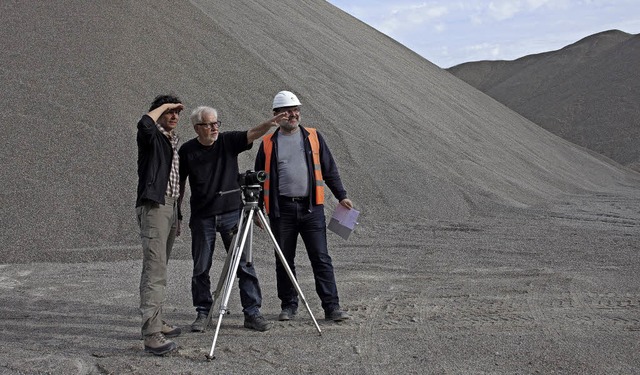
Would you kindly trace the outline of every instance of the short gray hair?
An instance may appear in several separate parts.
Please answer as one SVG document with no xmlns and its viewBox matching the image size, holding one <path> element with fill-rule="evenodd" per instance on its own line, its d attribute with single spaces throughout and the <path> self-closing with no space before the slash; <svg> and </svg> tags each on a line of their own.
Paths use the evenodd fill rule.
<svg viewBox="0 0 640 375">
<path fill-rule="evenodd" d="M 190 120 L 191 124 L 195 126 L 195 124 L 203 122 L 202 121 L 202 117 L 205 113 L 212 114 L 217 118 L 218 114 L 217 110 L 214 108 L 206 106 L 199 106 L 193 110 L 190 116 Z"/>
</svg>

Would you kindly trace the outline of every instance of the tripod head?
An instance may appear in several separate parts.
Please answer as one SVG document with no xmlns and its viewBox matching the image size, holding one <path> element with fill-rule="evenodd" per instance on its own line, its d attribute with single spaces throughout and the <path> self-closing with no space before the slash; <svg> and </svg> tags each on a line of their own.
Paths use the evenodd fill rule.
<svg viewBox="0 0 640 375">
<path fill-rule="evenodd" d="M 259 198 L 260 192 L 262 188 L 260 184 L 266 180 L 268 176 L 265 171 L 256 171 L 248 170 L 244 173 L 240 173 L 238 177 L 238 182 L 240 186 L 240 190 L 242 191 L 245 204 L 257 204 Z"/>
<path fill-rule="evenodd" d="M 252 204 L 257 204 L 259 199 L 260 193 L 262 189 L 261 185 L 248 185 L 242 186 L 240 188 L 243 194 L 243 198 L 245 205 Z"/>
<path fill-rule="evenodd" d="M 241 187 L 238 189 L 218 192 L 217 195 L 223 195 L 238 192 L 242 192 L 245 205 L 257 205 L 262 187 L 260 183 L 265 181 L 267 177 L 266 171 L 259 171 L 255 172 L 251 170 L 248 170 L 244 173 L 240 173 L 238 176 L 238 183 Z"/>
</svg>

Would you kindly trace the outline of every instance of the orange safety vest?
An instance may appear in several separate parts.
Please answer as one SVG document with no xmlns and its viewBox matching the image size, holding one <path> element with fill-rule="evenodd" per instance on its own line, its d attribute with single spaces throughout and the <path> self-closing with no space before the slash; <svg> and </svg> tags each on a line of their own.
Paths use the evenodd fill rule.
<svg viewBox="0 0 640 375">
<path fill-rule="evenodd" d="M 313 158 L 313 163 L 315 182 L 315 204 L 318 205 L 324 204 L 324 182 L 321 169 L 320 158 L 320 148 L 316 128 L 305 128 L 309 133 L 309 137 Z M 269 214 L 270 208 L 270 179 L 271 159 L 273 148 L 273 143 L 272 138 L 275 133 L 272 133 L 263 137 L 263 146 L 265 154 L 265 166 L 266 178 L 263 186 L 264 200 L 266 213 Z"/>
</svg>

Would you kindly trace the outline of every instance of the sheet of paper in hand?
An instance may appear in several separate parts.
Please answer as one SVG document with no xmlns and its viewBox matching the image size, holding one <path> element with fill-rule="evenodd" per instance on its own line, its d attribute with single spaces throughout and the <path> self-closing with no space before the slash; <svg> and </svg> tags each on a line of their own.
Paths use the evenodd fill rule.
<svg viewBox="0 0 640 375">
<path fill-rule="evenodd" d="M 357 219 L 360 212 L 354 209 L 349 209 L 339 204 L 338 204 L 329 222 L 328 227 L 329 230 L 337 234 L 344 239 L 347 240 L 351 233 L 354 229 L 357 223 Z"/>
</svg>

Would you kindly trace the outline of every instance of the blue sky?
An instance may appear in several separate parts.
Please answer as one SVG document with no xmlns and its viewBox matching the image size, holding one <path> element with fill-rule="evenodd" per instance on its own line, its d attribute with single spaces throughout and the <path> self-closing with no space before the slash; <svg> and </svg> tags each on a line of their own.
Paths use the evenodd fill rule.
<svg viewBox="0 0 640 375">
<path fill-rule="evenodd" d="M 402 0 L 327 0 L 332 4 L 396 40 L 442 68 L 447 68 L 463 62 L 485 60 L 512 60 L 526 55 L 556 50 L 573 43 L 585 37 L 605 30 L 616 29 L 632 34 L 640 34 L 640 0 L 495 0 L 491 1 L 475 0 L 442 0 L 424 1 Z"/>
</svg>

